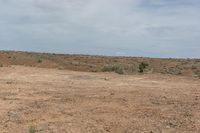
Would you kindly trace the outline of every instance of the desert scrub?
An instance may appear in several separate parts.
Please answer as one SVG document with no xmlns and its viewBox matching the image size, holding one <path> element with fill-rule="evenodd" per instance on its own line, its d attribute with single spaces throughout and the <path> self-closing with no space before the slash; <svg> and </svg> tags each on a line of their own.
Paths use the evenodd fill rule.
<svg viewBox="0 0 200 133">
<path fill-rule="evenodd" d="M 200 70 L 196 70 L 198 71 L 195 71 L 196 76 L 199 78 L 200 78 Z"/>
<path fill-rule="evenodd" d="M 40 59 L 36 62 L 41 63 L 42 63 L 42 60 Z"/>
<path fill-rule="evenodd" d="M 30 126 L 29 129 L 29 133 L 36 133 L 36 128 L 34 126 Z"/>
<path fill-rule="evenodd" d="M 124 74 L 125 72 L 124 68 L 120 65 L 115 64 L 113 65 L 105 65 L 101 70 L 104 72 L 114 72 L 120 74 Z"/>
<path fill-rule="evenodd" d="M 139 64 L 139 72 L 142 73 L 144 72 L 145 68 L 149 66 L 149 65 L 150 64 L 146 63 L 143 62 Z"/>
</svg>

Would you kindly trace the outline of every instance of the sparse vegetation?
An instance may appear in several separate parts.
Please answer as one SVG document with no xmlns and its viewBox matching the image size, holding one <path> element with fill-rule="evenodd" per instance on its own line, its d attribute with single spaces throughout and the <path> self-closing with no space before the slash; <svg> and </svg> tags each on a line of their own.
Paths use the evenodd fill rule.
<svg viewBox="0 0 200 133">
<path fill-rule="evenodd" d="M 114 72 L 120 74 L 124 74 L 125 72 L 124 68 L 122 66 L 115 64 L 113 65 L 107 65 L 102 68 L 102 71 L 105 72 Z"/>
<path fill-rule="evenodd" d="M 200 78 L 200 70 L 197 70 L 195 73 L 198 78 Z"/>
<path fill-rule="evenodd" d="M 41 63 L 42 63 L 42 60 L 40 59 L 36 62 Z"/>
<path fill-rule="evenodd" d="M 196 59 L 162 59 L 135 57 L 114 57 L 98 56 L 82 55 L 56 54 L 38 53 L 24 52 L 4 51 L 0 51 L 1 63 L 0 67 L 5 66 L 19 65 L 30 66 L 35 66 L 45 68 L 59 68 L 78 71 L 91 71 L 89 72 L 112 71 L 121 74 L 126 74 L 147 73 L 151 73 L 151 69 L 155 73 L 169 74 L 174 75 L 178 75 L 197 76 L 200 74 L 196 72 L 200 70 L 200 60 Z"/>
<path fill-rule="evenodd" d="M 29 129 L 29 133 L 36 133 L 36 128 L 34 126 L 30 126 Z"/>
</svg>

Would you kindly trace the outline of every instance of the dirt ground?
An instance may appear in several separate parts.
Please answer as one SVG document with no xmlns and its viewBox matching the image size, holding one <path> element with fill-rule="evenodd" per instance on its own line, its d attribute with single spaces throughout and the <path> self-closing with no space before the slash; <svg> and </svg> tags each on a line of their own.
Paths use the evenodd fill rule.
<svg viewBox="0 0 200 133">
<path fill-rule="evenodd" d="M 17 66 L 0 67 L 0 133 L 29 133 L 31 127 L 36 129 L 36 133 L 123 133 L 200 133 L 200 80 L 195 78 L 157 74 L 137 75 L 120 75 L 112 73 L 103 73 L 79 72 L 64 70 L 41 68 Z"/>
</svg>

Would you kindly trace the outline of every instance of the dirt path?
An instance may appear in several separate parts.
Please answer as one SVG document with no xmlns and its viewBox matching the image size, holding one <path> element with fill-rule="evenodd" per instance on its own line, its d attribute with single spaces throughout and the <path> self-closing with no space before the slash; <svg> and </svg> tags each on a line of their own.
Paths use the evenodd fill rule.
<svg viewBox="0 0 200 133">
<path fill-rule="evenodd" d="M 187 133 L 200 132 L 200 80 L 183 77 L 156 75 L 141 75 L 127 76 L 110 73 L 95 73 L 77 72 L 62 70 L 16 66 L 0 68 L 0 133 L 28 133 L 30 125 L 36 128 L 36 133 L 123 133 L 137 133 L 141 132 L 148 133 Z"/>
</svg>

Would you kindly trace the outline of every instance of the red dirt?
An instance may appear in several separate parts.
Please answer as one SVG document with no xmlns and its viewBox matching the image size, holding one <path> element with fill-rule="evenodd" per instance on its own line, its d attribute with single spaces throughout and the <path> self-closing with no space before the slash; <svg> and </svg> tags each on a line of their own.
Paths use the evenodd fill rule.
<svg viewBox="0 0 200 133">
<path fill-rule="evenodd" d="M 124 133 L 136 133 L 140 132 L 147 133 L 191 133 L 200 132 L 200 80 L 194 78 L 156 74 L 138 75 L 120 75 L 112 73 L 75 72 L 75 71 L 40 68 L 18 66 L 0 67 L 0 133 L 29 133 L 30 126 L 35 127 L 37 133 Z"/>
</svg>

